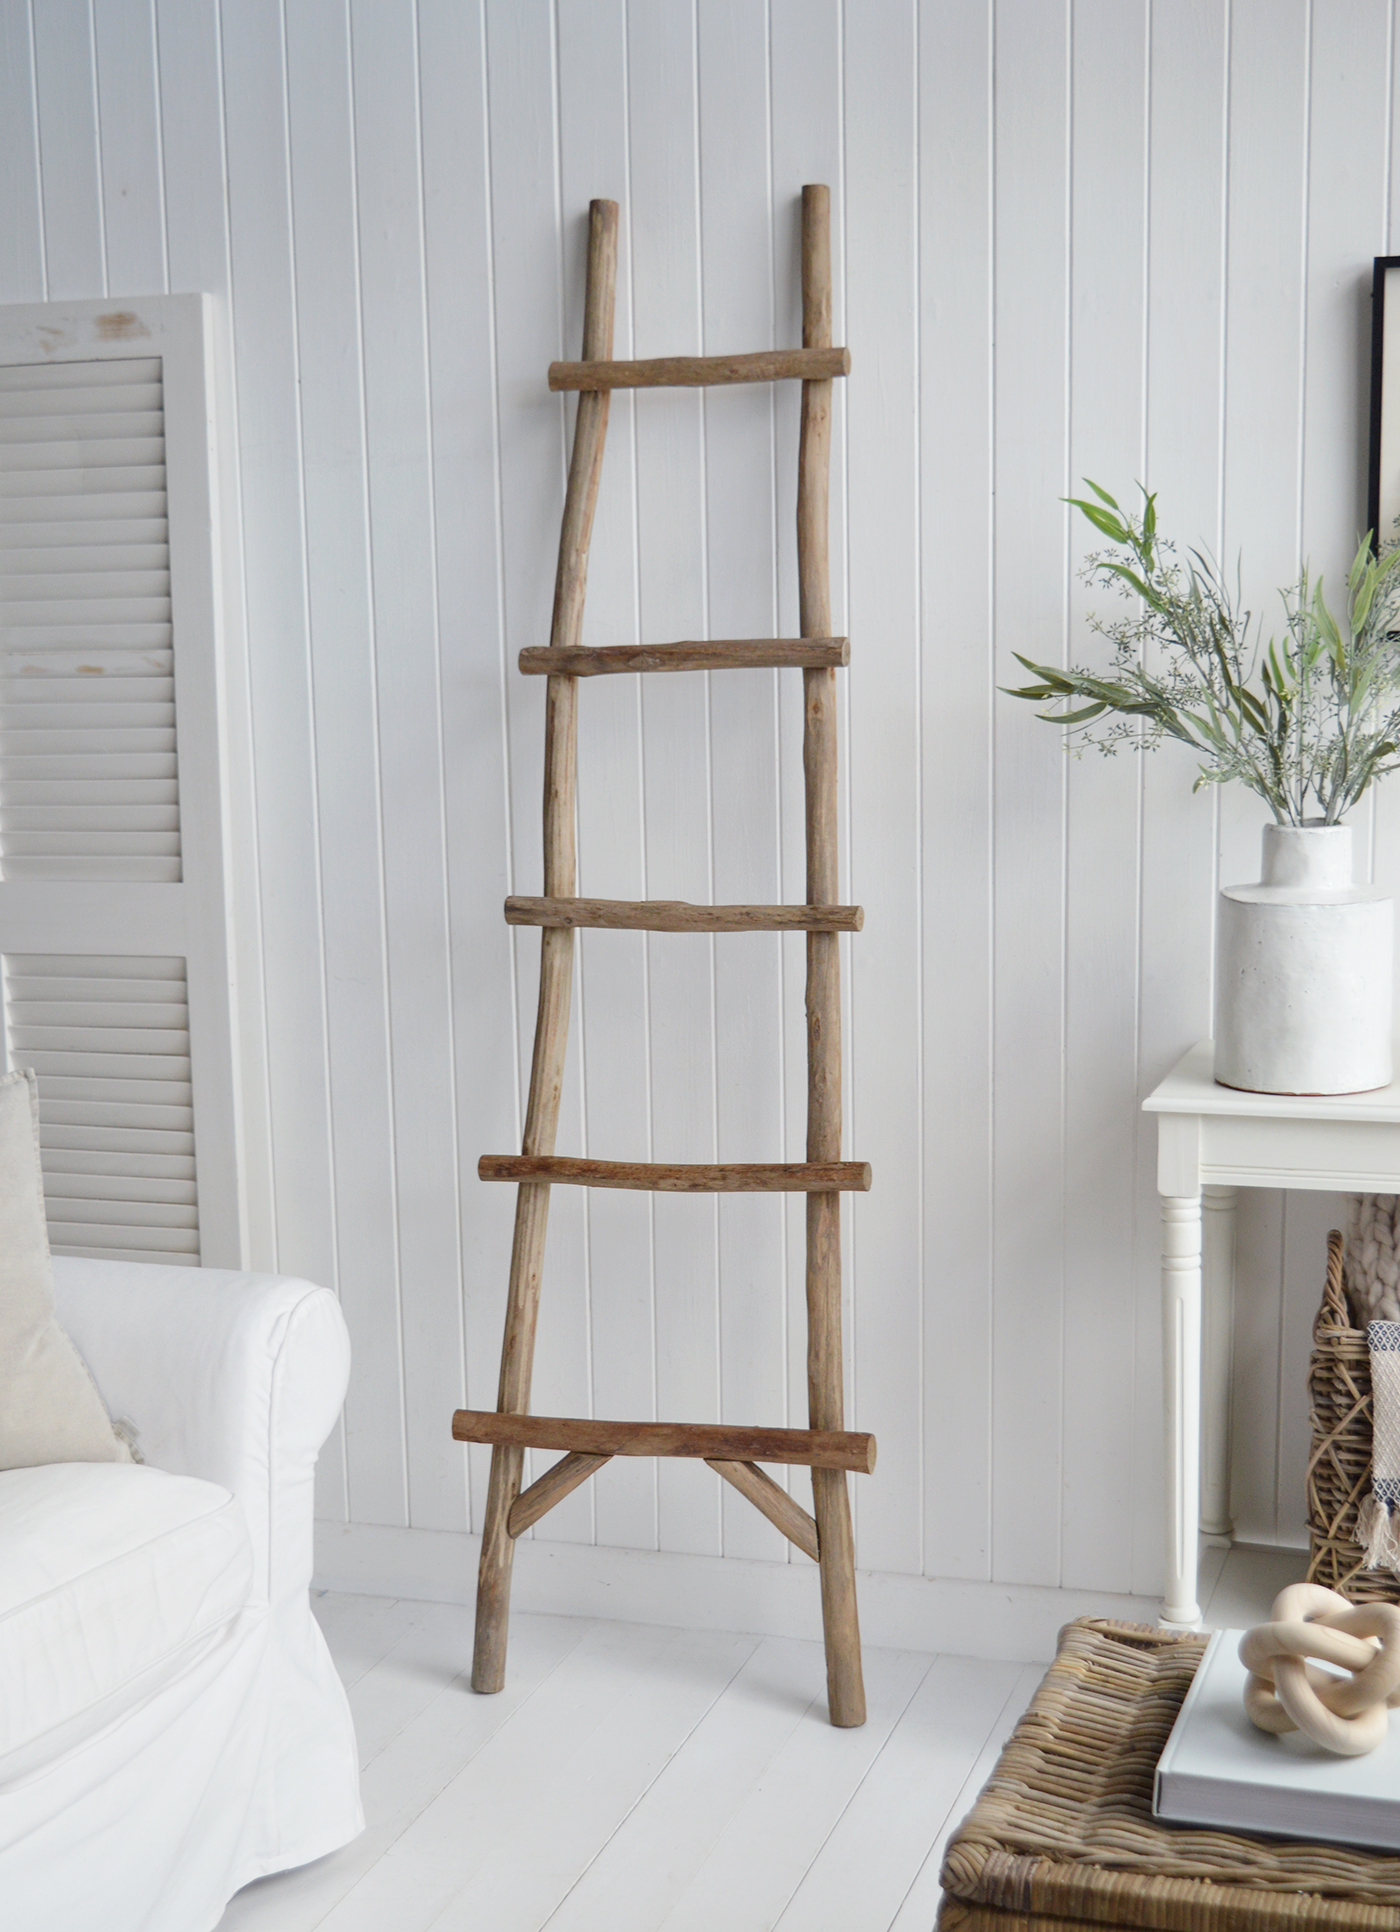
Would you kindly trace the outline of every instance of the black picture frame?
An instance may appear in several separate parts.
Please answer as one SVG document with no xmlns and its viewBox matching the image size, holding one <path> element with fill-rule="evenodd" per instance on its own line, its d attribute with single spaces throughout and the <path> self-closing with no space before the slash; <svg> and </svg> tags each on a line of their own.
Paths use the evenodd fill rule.
<svg viewBox="0 0 1400 1932">
<path fill-rule="evenodd" d="M 1398 535 L 1397 520 L 1400 516 L 1400 254 L 1374 258 L 1372 296 L 1371 372 L 1367 517 L 1373 548 Z M 1389 333 L 1396 338 L 1387 348 L 1387 293 L 1389 293 Z"/>
</svg>

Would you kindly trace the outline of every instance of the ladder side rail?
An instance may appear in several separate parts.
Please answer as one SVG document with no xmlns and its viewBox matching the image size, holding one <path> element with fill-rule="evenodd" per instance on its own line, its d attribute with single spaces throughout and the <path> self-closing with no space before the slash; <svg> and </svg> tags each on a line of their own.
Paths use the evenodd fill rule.
<svg viewBox="0 0 1400 1932">
<path fill-rule="evenodd" d="M 839 1470 L 813 1469 L 812 1480 L 819 1549 L 830 1719 L 837 1727 L 859 1726 L 866 1717 L 855 1588 L 853 1534 L 845 1474 Z M 838 1431 L 844 1429 L 840 1195 L 809 1193 L 806 1206 L 809 1421 L 813 1430 Z M 831 636 L 828 544 L 832 387 L 830 379 L 803 382 L 798 468 L 797 529 L 800 624 L 803 636 Z M 807 933 L 808 1162 L 839 1162 L 842 1128 L 839 936 L 833 932 Z M 838 900 L 837 720 L 835 670 L 806 669 L 804 675 L 804 751 L 807 899 L 813 905 Z M 831 340 L 830 195 L 826 186 L 807 185 L 802 198 L 803 348 L 827 348 Z"/>
<path fill-rule="evenodd" d="M 588 559 L 610 403 L 608 390 L 580 394 L 563 515 L 550 640 L 551 649 L 576 649 L 581 632 Z M 515 1444 L 493 1449 L 479 1576 L 472 1682 L 478 1692 L 498 1692 L 504 1682 L 513 1545 L 508 1522 L 521 1485 L 523 1450 Z M 574 931 L 567 926 L 542 929 L 539 1001 L 522 1151 L 527 1155 L 552 1155 L 556 1136 L 570 1008 Z M 519 1187 L 498 1392 L 498 1410 L 519 1413 L 528 1407 L 550 1191 L 548 1182 L 529 1181 Z M 574 676 L 553 673 L 547 683 L 544 794 L 544 893 L 550 897 L 569 897 L 576 892 L 575 811 L 577 755 L 577 686 Z M 618 204 L 597 199 L 591 203 L 583 339 L 584 358 L 607 360 L 612 350 L 618 231 Z"/>
</svg>

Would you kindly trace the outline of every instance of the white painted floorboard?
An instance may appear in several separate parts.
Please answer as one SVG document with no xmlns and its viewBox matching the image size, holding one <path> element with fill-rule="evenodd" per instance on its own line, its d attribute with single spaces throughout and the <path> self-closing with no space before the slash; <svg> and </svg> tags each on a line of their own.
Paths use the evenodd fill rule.
<svg viewBox="0 0 1400 1932">
<path fill-rule="evenodd" d="M 367 1830 L 353 1845 L 313 1865 L 251 1884 L 230 1904 L 218 1932 L 627 1932 L 931 1932 L 944 1843 L 971 1805 L 1045 1666 L 867 1648 L 868 1724 L 844 1733 L 826 1723 L 822 1646 L 815 1642 L 517 1613 L 513 1618 L 507 1689 L 488 1699 L 469 1692 L 471 1613 L 460 1606 L 337 1594 L 318 1597 L 314 1605 L 351 1699 L 361 1752 Z M 1234 1549 L 1203 1560 L 1210 1622 L 1242 1623 L 1263 1616 L 1277 1588 L 1303 1571 L 1300 1551 Z"/>
</svg>

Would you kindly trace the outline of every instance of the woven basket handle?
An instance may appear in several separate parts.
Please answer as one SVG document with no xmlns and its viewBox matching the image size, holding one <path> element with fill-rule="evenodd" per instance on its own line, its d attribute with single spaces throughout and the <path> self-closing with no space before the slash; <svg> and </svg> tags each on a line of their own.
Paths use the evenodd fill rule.
<svg viewBox="0 0 1400 1932">
<path fill-rule="evenodd" d="M 1321 1304 L 1313 1326 L 1314 1340 L 1324 1329 L 1349 1329 L 1355 1326 L 1344 1284 L 1344 1238 L 1338 1230 L 1331 1230 L 1328 1235 L 1328 1249 L 1326 1277 Z"/>
</svg>

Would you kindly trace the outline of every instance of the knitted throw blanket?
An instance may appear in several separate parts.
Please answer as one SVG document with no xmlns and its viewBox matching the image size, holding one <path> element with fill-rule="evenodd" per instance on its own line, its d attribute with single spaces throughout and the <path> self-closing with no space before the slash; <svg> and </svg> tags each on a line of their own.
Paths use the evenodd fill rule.
<svg viewBox="0 0 1400 1932">
<path fill-rule="evenodd" d="M 1345 1260 L 1346 1289 L 1356 1315 L 1366 1321 L 1373 1394 L 1372 1488 L 1358 1510 L 1358 1537 L 1365 1548 L 1368 1567 L 1400 1571 L 1400 1225 L 1400 1201 L 1394 1195 L 1358 1195 L 1350 1197 Z"/>
</svg>

